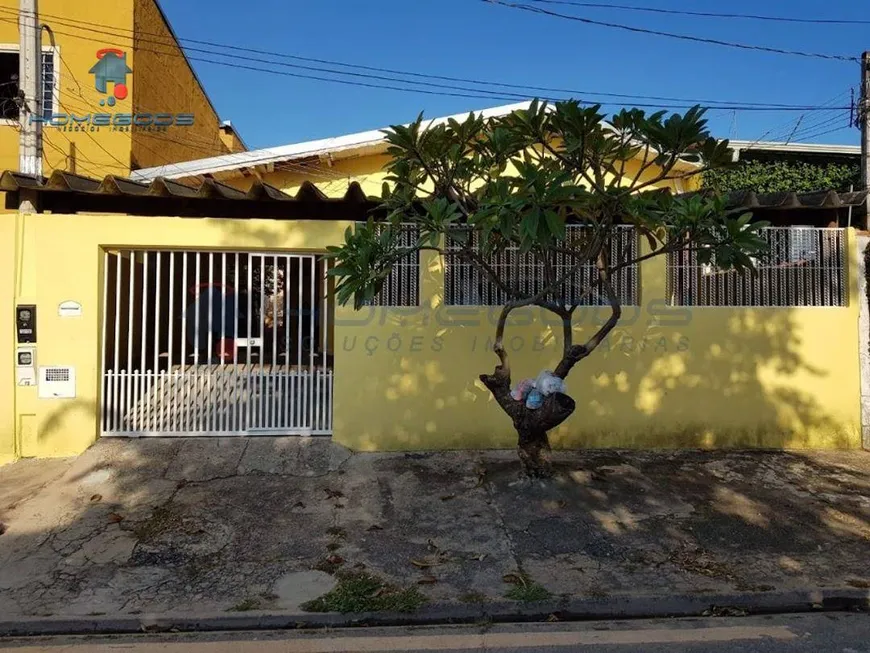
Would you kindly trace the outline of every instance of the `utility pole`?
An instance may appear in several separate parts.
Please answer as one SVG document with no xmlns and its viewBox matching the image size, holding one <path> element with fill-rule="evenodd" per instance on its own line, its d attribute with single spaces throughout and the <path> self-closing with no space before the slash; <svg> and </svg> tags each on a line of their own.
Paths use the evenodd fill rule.
<svg viewBox="0 0 870 653">
<path fill-rule="evenodd" d="M 20 124 L 19 141 L 19 172 L 42 177 L 42 119 L 41 58 L 41 31 L 38 14 L 38 0 L 19 0 L 19 120 Z"/>
<path fill-rule="evenodd" d="M 870 191 L 870 56 L 870 52 L 865 51 L 861 58 L 861 92 L 858 110 L 858 119 L 861 131 L 861 172 L 862 190 Z M 865 202 L 865 210 L 864 229 L 870 230 L 870 192 Z"/>
</svg>

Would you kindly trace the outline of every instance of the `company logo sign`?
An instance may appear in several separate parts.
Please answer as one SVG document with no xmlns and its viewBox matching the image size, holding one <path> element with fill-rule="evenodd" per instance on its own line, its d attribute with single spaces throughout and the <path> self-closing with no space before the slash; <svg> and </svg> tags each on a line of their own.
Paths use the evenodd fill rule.
<svg viewBox="0 0 870 653">
<path fill-rule="evenodd" d="M 96 112 L 68 113 L 55 113 L 43 116 L 31 115 L 30 122 L 41 122 L 59 128 L 63 131 L 100 131 L 100 127 L 106 127 L 113 131 L 131 131 L 131 129 L 149 131 L 164 131 L 170 127 L 187 127 L 194 124 L 194 115 L 187 113 L 161 113 L 139 112 L 133 113 L 121 110 L 121 105 L 129 98 L 128 78 L 134 73 L 127 62 L 127 52 L 116 48 L 103 48 L 96 51 L 95 56 L 96 61 L 88 71 L 93 77 L 95 90 L 102 95 L 97 104 L 105 109 Z M 119 110 L 111 111 L 117 106 Z"/>
<path fill-rule="evenodd" d="M 94 75 L 95 90 L 107 96 L 109 83 L 113 84 L 113 90 L 112 95 L 99 101 L 100 106 L 114 106 L 118 100 L 124 100 L 128 97 L 127 75 L 133 73 L 126 62 L 126 52 L 111 48 L 107 48 L 96 51 L 97 61 L 88 73 Z"/>
</svg>

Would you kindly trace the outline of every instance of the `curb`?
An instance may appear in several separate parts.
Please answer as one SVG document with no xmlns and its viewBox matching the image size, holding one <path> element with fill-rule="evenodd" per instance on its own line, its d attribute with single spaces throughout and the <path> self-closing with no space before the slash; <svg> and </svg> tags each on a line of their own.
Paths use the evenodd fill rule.
<svg viewBox="0 0 870 653">
<path fill-rule="evenodd" d="M 678 617 L 697 617 L 714 608 L 734 608 L 752 614 L 773 614 L 830 611 L 862 611 L 870 609 L 870 591 L 847 588 L 818 590 L 731 594 L 609 597 L 598 599 L 566 599 L 531 603 L 497 602 L 482 604 L 433 604 L 413 613 L 304 613 L 269 611 L 254 611 L 242 613 L 222 613 L 147 615 L 118 615 L 67 617 L 27 617 L 0 620 L 0 636 L 25 636 L 183 632 L 303 629 L 331 627 L 377 626 L 385 627 L 481 623 L 537 622 L 549 620 L 568 621 Z"/>
</svg>

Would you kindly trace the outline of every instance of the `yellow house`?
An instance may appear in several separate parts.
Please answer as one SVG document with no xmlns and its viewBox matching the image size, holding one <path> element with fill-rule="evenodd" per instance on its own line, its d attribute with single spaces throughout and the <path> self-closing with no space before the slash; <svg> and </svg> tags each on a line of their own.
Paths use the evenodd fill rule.
<svg viewBox="0 0 870 653">
<path fill-rule="evenodd" d="M 245 150 L 244 144 L 228 123 L 222 123 L 206 92 L 184 54 L 157 0 L 108 0 L 72 3 L 61 0 L 40 0 L 39 19 L 54 35 L 53 42 L 46 29 L 42 38 L 43 171 L 47 175 L 58 169 L 89 176 L 128 175 L 132 170 Z M 18 131 L 19 109 L 16 103 L 19 43 L 18 0 L 0 0 L 0 170 L 18 170 Z"/>
<path fill-rule="evenodd" d="M 428 253 L 397 267 L 377 301 L 359 311 L 335 305 L 322 253 L 370 213 L 384 180 L 385 142 L 377 130 L 311 142 L 185 162 L 133 172 L 133 180 L 73 178 L 57 172 L 46 184 L 4 173 L 0 189 L 31 200 L 37 211 L 1 223 L 5 259 L 15 261 L 14 270 L 0 278 L 0 296 L 16 317 L 0 334 L 16 353 L 0 394 L 15 400 L 0 404 L 0 457 L 69 455 L 82 451 L 99 437 L 299 435 L 329 436 L 356 450 L 396 450 L 516 446 L 512 427 L 477 378 L 495 365 L 491 344 L 499 308 L 482 281 Z M 579 408 L 551 437 L 555 447 L 746 447 L 851 448 L 861 447 L 859 353 L 859 256 L 854 230 L 837 228 L 769 229 L 777 258 L 756 279 L 718 274 L 690 258 L 654 257 L 620 273 L 624 317 L 609 339 L 568 377 L 568 389 Z M 535 309 L 514 313 L 505 338 L 516 379 L 533 376 L 559 359 L 561 326 Z M 605 316 L 591 305 L 577 313 L 575 342 Z M 645 241 L 626 228 L 621 245 L 644 251 Z M 487 110 L 484 115 L 503 115 L 517 106 Z"/>
</svg>

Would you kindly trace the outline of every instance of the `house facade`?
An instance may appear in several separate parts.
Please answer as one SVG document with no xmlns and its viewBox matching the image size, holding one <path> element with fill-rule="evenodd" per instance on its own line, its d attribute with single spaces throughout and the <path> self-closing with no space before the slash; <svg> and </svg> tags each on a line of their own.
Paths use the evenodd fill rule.
<svg viewBox="0 0 870 653">
<path fill-rule="evenodd" d="M 125 176 L 135 169 L 246 150 L 229 123 L 222 123 L 206 92 L 186 58 L 157 0 L 111 0 L 73 4 L 59 0 L 40 0 L 40 22 L 50 27 L 55 39 L 43 32 L 41 70 L 44 174 L 58 169 L 93 177 L 109 174 Z M 18 0 L 1 0 L 0 11 L 0 170 L 18 169 L 19 109 L 16 99 L 19 68 Z"/>
<path fill-rule="evenodd" d="M 515 447 L 515 432 L 477 377 L 493 369 L 492 340 L 500 307 L 499 295 L 472 271 L 427 252 L 395 268 L 380 296 L 360 310 L 335 305 L 323 253 L 375 210 L 387 159 L 381 130 L 312 142 L 197 160 L 133 172 L 133 181 L 114 178 L 85 180 L 57 173 L 45 183 L 5 173 L 0 186 L 16 198 L 31 197 L 37 211 L 3 223 L 5 255 L 18 263 L 0 282 L 0 297 L 16 311 L 17 322 L 0 333 L 15 349 L 16 374 L 6 376 L 8 402 L 0 405 L 0 457 L 74 455 L 101 437 L 263 436 L 289 434 L 328 436 L 356 451 Z M 861 264 L 854 229 L 780 227 L 766 231 L 773 255 L 755 278 L 722 272 L 684 255 L 652 258 L 622 271 L 616 285 L 624 307 L 622 321 L 597 351 L 575 368 L 566 383 L 579 408 L 551 437 L 555 447 L 745 447 L 856 448 L 861 446 L 860 376 L 858 359 Z M 513 312 L 505 337 L 516 378 L 533 377 L 559 360 L 561 325 L 536 308 Z M 604 308 L 589 304 L 577 310 L 574 341 L 582 341 L 608 313 Z M 613 245 L 643 253 L 648 244 L 627 228 Z M 825 202 L 860 203 L 864 198 L 837 195 Z M 59 276 L 47 263 L 63 260 L 67 273 Z M 489 115 L 507 114 L 514 106 L 489 110 Z"/>
</svg>

